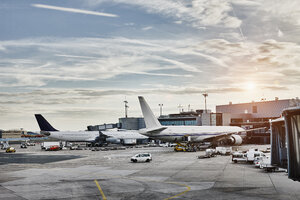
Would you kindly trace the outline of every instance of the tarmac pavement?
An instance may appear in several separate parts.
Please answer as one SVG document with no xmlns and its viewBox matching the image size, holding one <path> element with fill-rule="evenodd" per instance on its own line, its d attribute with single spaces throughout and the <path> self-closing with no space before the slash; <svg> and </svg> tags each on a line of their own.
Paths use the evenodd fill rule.
<svg viewBox="0 0 300 200">
<path fill-rule="evenodd" d="M 0 153 L 0 200 L 15 199 L 26 199 L 30 200 L 41 199 L 110 199 L 114 200 L 125 199 L 202 199 L 257 199 L 300 199 L 300 183 L 288 179 L 286 172 L 267 173 L 249 164 L 231 163 L 231 156 L 218 156 L 207 159 L 198 159 L 197 156 L 204 155 L 204 152 L 174 152 L 172 148 L 157 147 L 135 148 L 129 148 L 125 150 L 102 151 L 80 150 L 65 150 L 52 152 L 40 150 L 38 146 L 21 149 L 16 146 L 17 152 L 12 154 Z M 153 161 L 149 163 L 130 163 L 130 156 L 145 152 L 152 153 Z M 250 148 L 248 145 L 240 148 Z M 267 146 L 258 146 L 259 149 Z"/>
</svg>

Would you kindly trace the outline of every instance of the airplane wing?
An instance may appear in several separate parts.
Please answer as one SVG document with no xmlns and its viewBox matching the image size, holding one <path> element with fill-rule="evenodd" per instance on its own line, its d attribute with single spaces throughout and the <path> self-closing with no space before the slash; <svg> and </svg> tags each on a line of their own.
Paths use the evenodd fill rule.
<svg viewBox="0 0 300 200">
<path fill-rule="evenodd" d="M 225 132 L 223 133 L 218 134 L 220 135 L 211 135 L 211 137 L 204 139 L 203 142 L 211 142 L 211 141 L 220 139 L 234 134 L 238 134 L 238 132 L 227 132 L 227 133 Z"/>
<path fill-rule="evenodd" d="M 259 127 L 261 128 L 257 128 L 245 130 L 237 132 L 226 132 L 222 133 L 219 135 L 215 135 L 210 137 L 203 140 L 205 142 L 209 142 L 213 140 L 217 140 L 222 138 L 225 137 L 235 134 L 237 134 L 245 132 L 249 132 L 257 130 L 266 130 L 267 127 Z"/>
<path fill-rule="evenodd" d="M 132 131 L 126 130 L 127 131 L 121 130 L 123 131 L 101 131 L 103 134 L 110 138 L 127 139 L 143 139 L 148 138 L 148 137 L 141 134 L 137 131 L 130 130 Z"/>
</svg>

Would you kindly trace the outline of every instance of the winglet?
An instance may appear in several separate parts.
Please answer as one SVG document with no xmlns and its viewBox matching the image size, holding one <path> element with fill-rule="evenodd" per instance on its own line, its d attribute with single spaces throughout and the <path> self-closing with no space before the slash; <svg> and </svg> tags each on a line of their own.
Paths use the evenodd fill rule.
<svg viewBox="0 0 300 200">
<path fill-rule="evenodd" d="M 145 97 L 139 96 L 139 100 L 142 111 L 144 118 L 147 130 L 148 129 L 153 129 L 157 128 L 162 127 L 160 123 L 156 117 L 154 115 L 152 111 L 147 103 L 144 98 Z"/>
<path fill-rule="evenodd" d="M 59 131 L 57 130 L 51 126 L 51 124 L 40 114 L 35 114 L 36 119 L 39 125 L 41 131 Z"/>
</svg>

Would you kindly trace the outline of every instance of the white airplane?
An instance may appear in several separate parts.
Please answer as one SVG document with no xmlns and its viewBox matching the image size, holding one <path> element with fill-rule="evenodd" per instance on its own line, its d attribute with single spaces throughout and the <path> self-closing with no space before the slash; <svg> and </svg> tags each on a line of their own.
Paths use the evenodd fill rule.
<svg viewBox="0 0 300 200">
<path fill-rule="evenodd" d="M 58 131 L 57 129 L 53 128 L 51 124 L 40 114 L 35 114 L 36 119 L 39 125 L 41 132 L 45 135 L 51 138 L 54 138 L 60 140 L 72 142 L 89 142 L 93 145 L 92 146 L 96 145 L 100 145 L 106 142 L 113 143 L 122 143 L 122 141 L 127 140 L 146 139 L 149 137 L 139 134 L 138 131 L 133 130 L 127 131 L 129 130 L 121 130 L 99 131 Z"/>
<path fill-rule="evenodd" d="M 162 126 L 158 120 L 154 115 L 149 106 L 143 97 L 139 96 L 139 100 L 146 126 L 146 129 L 140 129 L 139 132 L 144 135 L 150 137 L 148 138 L 156 139 L 167 142 L 173 142 L 177 143 L 184 142 L 190 144 L 205 142 L 210 142 L 215 145 L 221 144 L 234 145 L 240 145 L 242 142 L 242 137 L 238 133 L 244 133 L 247 131 L 241 127 L 233 126 Z"/>
</svg>

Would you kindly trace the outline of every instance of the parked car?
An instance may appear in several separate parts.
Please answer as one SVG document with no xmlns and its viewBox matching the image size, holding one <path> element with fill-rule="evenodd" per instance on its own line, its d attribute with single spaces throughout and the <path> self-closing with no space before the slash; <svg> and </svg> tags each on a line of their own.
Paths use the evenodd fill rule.
<svg viewBox="0 0 300 200">
<path fill-rule="evenodd" d="M 152 161 L 152 157 L 150 153 L 141 153 L 137 154 L 135 156 L 131 157 L 131 161 L 134 162 L 148 162 Z"/>
<path fill-rule="evenodd" d="M 16 152 L 15 148 L 13 147 L 9 147 L 6 149 L 6 153 L 12 153 Z"/>
</svg>

